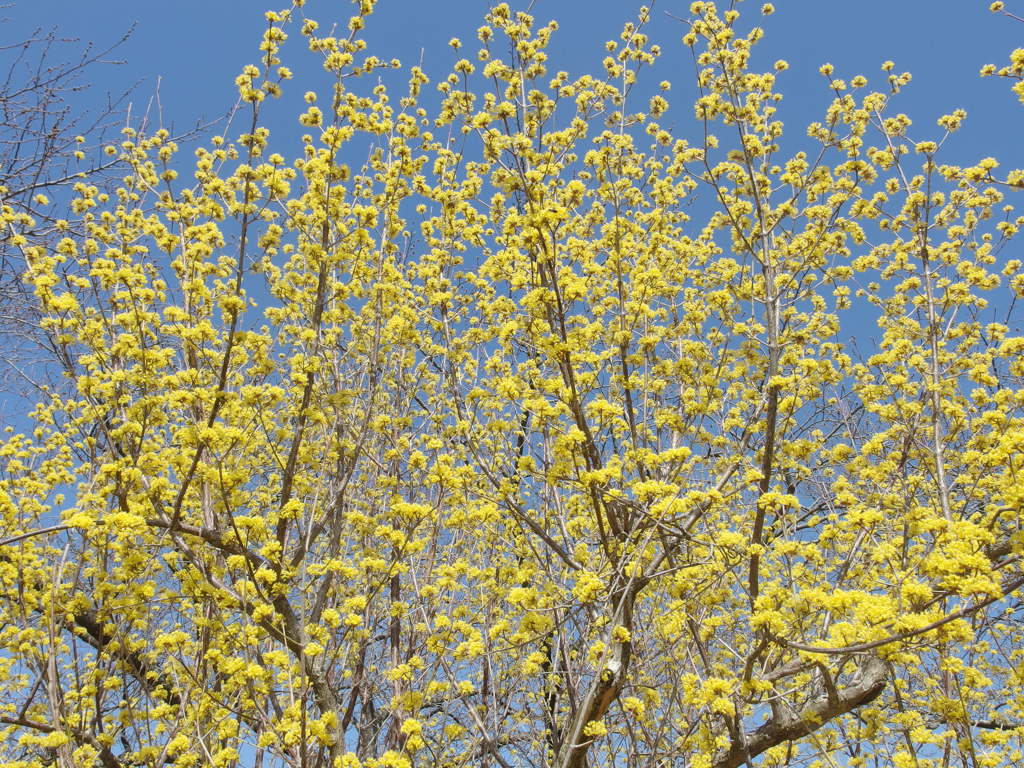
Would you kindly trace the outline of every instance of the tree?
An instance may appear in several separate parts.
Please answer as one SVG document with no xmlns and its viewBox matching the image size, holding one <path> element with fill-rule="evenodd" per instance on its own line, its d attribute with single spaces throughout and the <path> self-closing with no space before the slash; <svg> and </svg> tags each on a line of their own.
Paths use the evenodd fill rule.
<svg viewBox="0 0 1024 768">
<path fill-rule="evenodd" d="M 346 37 L 322 36 L 300 3 L 268 17 L 261 65 L 247 67 L 236 82 L 252 113 L 245 135 L 198 151 L 194 185 L 179 183 L 170 137 L 127 130 L 115 153 L 128 170 L 115 195 L 81 183 L 58 245 L 14 235 L 67 377 L 36 406 L 32 431 L 10 435 L 2 451 L 2 740 L 6 765 L 502 766 L 999 765 L 1019 762 L 1024 723 L 1021 538 L 1024 341 L 1013 309 L 1024 288 L 1020 261 L 999 255 L 1021 226 L 1002 191 L 1024 186 L 1020 170 L 1000 175 L 992 158 L 964 168 L 939 164 L 941 138 L 961 126 L 961 111 L 942 118 L 936 140 L 911 140 L 908 119 L 890 108 L 910 76 L 891 71 L 881 92 L 823 69 L 836 98 L 800 153 L 782 157 L 775 75 L 747 69 L 762 22 L 742 32 L 737 11 L 697 1 L 686 24 L 701 93 L 683 139 L 657 122 L 668 107 L 668 83 L 649 97 L 639 76 L 660 54 L 644 33 L 650 11 L 626 26 L 597 77 L 547 72 L 545 51 L 557 30 L 498 4 L 487 16 L 477 65 L 461 58 L 440 86 L 443 106 L 429 119 L 419 67 L 397 104 L 366 76 L 399 66 L 368 55 L 359 35 L 374 2 L 363 0 Z M 292 76 L 279 60 L 289 24 L 297 24 L 333 81 L 325 97 L 306 93 L 304 150 L 292 165 L 272 147 L 260 114 Z M 863 355 L 840 334 L 869 314 L 881 330 L 877 348 Z M 5 226 L 32 228 L 26 215 L 5 210 Z M 986 323 L 989 298 L 1002 319 Z"/>
</svg>

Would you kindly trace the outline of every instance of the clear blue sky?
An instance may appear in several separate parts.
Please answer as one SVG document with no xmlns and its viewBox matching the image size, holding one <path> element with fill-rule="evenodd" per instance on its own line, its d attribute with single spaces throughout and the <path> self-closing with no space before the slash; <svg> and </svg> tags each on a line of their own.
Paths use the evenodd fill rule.
<svg viewBox="0 0 1024 768">
<path fill-rule="evenodd" d="M 979 78 L 978 71 L 984 63 L 1004 64 L 1011 50 L 1024 45 L 1024 24 L 988 11 L 989 0 L 775 0 L 776 13 L 766 22 L 766 38 L 757 48 L 763 67 L 782 57 L 791 65 L 777 85 L 785 95 L 781 117 L 792 140 L 802 136 L 807 123 L 821 118 L 830 95 L 818 70 L 825 61 L 834 64 L 837 78 L 865 74 L 870 85 L 885 86 L 879 64 L 891 58 L 899 71 L 912 71 L 914 80 L 901 97 L 899 109 L 914 119 L 913 139 L 937 137 L 936 118 L 957 108 L 967 109 L 968 120 L 944 161 L 959 164 L 994 155 L 1004 167 L 1024 165 L 1024 108 L 1014 98 L 1006 81 Z M 4 9 L 9 20 L 1 27 L 4 45 L 20 41 L 34 28 L 58 25 L 62 35 L 106 47 L 138 23 L 135 33 L 116 53 L 127 65 L 92 70 L 88 78 L 93 86 L 86 100 L 119 93 L 142 79 L 132 96 L 134 112 L 141 111 L 159 86 L 163 123 L 181 130 L 205 115 L 208 120 L 222 115 L 236 102 L 235 78 L 244 64 L 257 61 L 264 11 L 285 6 L 262 0 L 35 0 Z M 455 59 L 447 40 L 460 36 L 471 59 L 475 51 L 475 31 L 482 23 L 487 0 L 381 0 L 365 34 L 372 52 L 383 59 L 400 58 L 405 69 L 422 59 L 432 83 L 444 77 Z M 532 11 L 540 23 L 554 18 L 561 25 L 552 48 L 553 69 L 568 69 L 573 76 L 598 70 L 606 40 L 616 38 L 623 22 L 634 18 L 641 3 L 633 0 L 536 0 Z M 649 35 L 666 52 L 651 79 L 671 79 L 676 103 L 684 109 L 675 133 L 686 137 L 685 117 L 692 114 L 686 87 L 692 80 L 693 66 L 681 42 L 685 27 L 664 14 L 688 17 L 690 0 L 656 0 Z M 308 88 L 301 75 L 313 67 L 296 30 L 284 50 L 284 60 L 299 76 L 287 94 L 296 99 Z M 304 11 L 326 28 L 336 21 L 343 28 L 354 7 L 341 0 L 309 0 Z M 285 103 L 268 114 L 271 129 L 297 134 L 296 110 Z M 758 17 L 762 0 L 747 0 L 738 7 L 748 20 Z M 1024 16 L 1024 0 L 1008 0 L 1007 10 Z M 63 54 L 70 58 L 76 45 L 67 45 Z M 512 3 L 514 9 L 529 2 Z"/>
</svg>

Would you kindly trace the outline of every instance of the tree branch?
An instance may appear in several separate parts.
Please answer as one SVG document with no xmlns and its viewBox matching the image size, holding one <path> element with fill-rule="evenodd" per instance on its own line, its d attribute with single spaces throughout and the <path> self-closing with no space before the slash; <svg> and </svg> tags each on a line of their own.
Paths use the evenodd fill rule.
<svg viewBox="0 0 1024 768">
<path fill-rule="evenodd" d="M 711 768 L 737 768 L 776 745 L 801 738 L 814 732 L 830 721 L 872 701 L 882 693 L 887 683 L 887 667 L 884 661 L 869 656 L 858 669 L 859 675 L 852 684 L 840 691 L 827 692 L 809 701 L 799 712 L 788 714 L 779 706 L 773 718 L 753 731 L 742 733 L 739 739 L 733 741 L 729 748 L 717 754 Z"/>
</svg>

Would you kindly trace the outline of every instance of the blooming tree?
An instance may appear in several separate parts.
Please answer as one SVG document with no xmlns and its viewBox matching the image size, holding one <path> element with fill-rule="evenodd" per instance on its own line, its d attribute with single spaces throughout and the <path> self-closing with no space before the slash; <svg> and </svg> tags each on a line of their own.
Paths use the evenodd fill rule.
<svg viewBox="0 0 1024 768">
<path fill-rule="evenodd" d="M 346 37 L 323 36 L 301 3 L 268 17 L 261 59 L 236 81 L 250 114 L 245 135 L 198 150 L 194 180 L 179 178 L 173 140 L 129 131 L 111 152 L 127 170 L 116 195 L 80 183 L 58 245 L 32 240 L 30 215 L 4 209 L 7 240 L 23 254 L 66 384 L 46 390 L 26 433 L 8 435 L 0 484 L 0 749 L 6 765 L 510 766 L 998 765 L 1019 763 L 1024 721 L 1021 663 L 1024 341 L 1014 310 L 1024 279 L 1005 246 L 1022 226 L 1003 197 L 1024 178 L 987 158 L 968 168 L 941 164 L 941 141 L 965 116 L 946 115 L 928 140 L 909 137 L 910 120 L 890 107 L 909 78 L 886 63 L 882 90 L 823 71 L 836 97 L 797 155 L 782 155 L 775 74 L 748 68 L 763 24 L 742 25 L 736 7 L 694 2 L 685 31 L 700 91 L 692 122 L 673 131 L 659 123 L 671 96 L 667 82 L 642 96 L 641 71 L 657 65 L 645 8 L 612 44 L 600 74 L 574 77 L 545 65 L 557 29 L 497 4 L 485 18 L 476 63 L 462 57 L 440 85 L 441 109 L 428 114 L 419 67 L 399 100 L 365 76 L 395 66 L 368 54 L 359 36 L 374 2 L 363 0 Z M 293 162 L 273 150 L 260 112 L 290 81 L 282 44 L 296 26 L 333 81 L 326 92 L 306 94 L 304 147 Z M 846 338 L 865 317 L 878 324 L 879 344 L 866 352 Z"/>
</svg>

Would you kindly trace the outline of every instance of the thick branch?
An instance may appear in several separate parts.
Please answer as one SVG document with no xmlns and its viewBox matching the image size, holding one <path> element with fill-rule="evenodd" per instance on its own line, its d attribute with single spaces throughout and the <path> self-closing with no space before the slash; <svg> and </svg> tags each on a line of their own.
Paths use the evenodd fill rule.
<svg viewBox="0 0 1024 768">
<path fill-rule="evenodd" d="M 597 678 L 591 686 L 587 696 L 564 731 L 560 751 L 554 764 L 560 768 L 581 768 L 586 765 L 586 759 L 589 748 L 594 742 L 594 738 L 584 734 L 587 724 L 600 722 L 612 704 L 619 696 L 627 678 L 631 656 L 632 644 L 630 640 L 616 640 L 613 634 L 617 625 L 622 625 L 630 634 L 633 629 L 632 617 L 635 602 L 639 594 L 649 584 L 649 578 L 634 579 L 621 592 L 620 603 L 609 625 L 608 646 Z"/>
<path fill-rule="evenodd" d="M 712 764 L 713 768 L 737 768 L 776 745 L 804 737 L 817 730 L 828 722 L 872 701 L 882 693 L 887 684 L 887 668 L 885 662 L 870 656 L 859 669 L 860 677 L 842 690 L 827 692 L 809 701 L 799 712 L 788 713 L 781 707 L 777 708 L 773 718 L 753 731 L 744 733 L 730 745 L 729 749 L 719 753 Z"/>
</svg>

